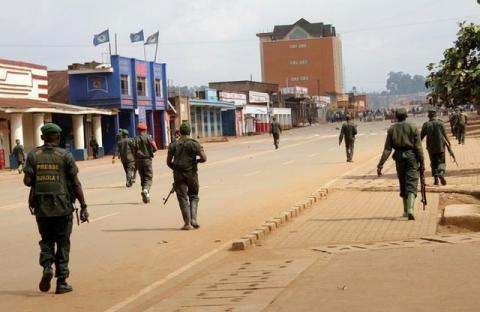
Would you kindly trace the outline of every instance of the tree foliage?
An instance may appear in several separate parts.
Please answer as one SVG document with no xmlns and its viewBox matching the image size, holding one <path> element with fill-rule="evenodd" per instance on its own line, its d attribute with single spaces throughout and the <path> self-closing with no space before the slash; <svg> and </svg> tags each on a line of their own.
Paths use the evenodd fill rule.
<svg viewBox="0 0 480 312">
<path fill-rule="evenodd" d="M 427 77 L 426 86 L 431 89 L 430 95 L 434 103 L 443 103 L 449 106 L 455 106 L 470 103 L 478 104 L 480 97 L 480 26 L 472 23 L 468 24 L 464 23 L 459 24 L 460 28 L 457 34 L 457 40 L 454 42 L 454 46 L 445 50 L 443 54 L 443 59 L 437 64 L 431 63 L 426 68 L 431 72 Z"/>
<path fill-rule="evenodd" d="M 414 75 L 413 77 L 409 74 L 401 72 L 389 72 L 387 80 L 386 87 L 390 95 L 399 95 L 412 94 L 426 91 L 425 84 L 425 78 L 420 75 Z"/>
</svg>

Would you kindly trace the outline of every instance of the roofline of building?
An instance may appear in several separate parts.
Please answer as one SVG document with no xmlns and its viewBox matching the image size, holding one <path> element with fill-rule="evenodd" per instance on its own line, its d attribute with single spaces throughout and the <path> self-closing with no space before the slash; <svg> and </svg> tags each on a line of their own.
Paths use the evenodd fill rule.
<svg viewBox="0 0 480 312">
<path fill-rule="evenodd" d="M 209 82 L 209 84 L 214 84 L 231 83 L 248 83 L 261 84 L 274 86 L 278 86 L 278 84 L 274 83 L 263 82 L 247 80 L 240 80 L 236 81 L 225 81 Z M 222 91 L 224 90 L 220 90 L 218 91 Z"/>
<path fill-rule="evenodd" d="M 69 104 L 59 103 L 50 101 L 46 101 L 33 99 L 28 99 L 16 98 L 12 99 L 8 98 L 0 98 L 0 111 L 7 113 L 55 113 L 75 115 L 91 114 L 108 115 L 115 115 L 118 113 L 117 110 L 111 109 L 102 109 L 86 107 Z M 15 107 L 15 102 L 24 102 L 28 103 L 31 107 Z M 47 105 L 54 105 L 57 107 L 34 107 L 35 103 Z M 6 101 L 13 104 L 1 104 L 2 100 Z"/>
<path fill-rule="evenodd" d="M 3 59 L 0 59 L 0 64 L 10 65 L 12 66 L 27 67 L 35 69 L 46 70 L 47 70 L 47 66 L 41 65 L 25 62 L 19 61 L 15 61 Z"/>
<path fill-rule="evenodd" d="M 259 37 L 268 37 L 273 35 L 273 32 L 267 32 L 265 33 L 257 33 L 256 36 Z"/>
</svg>

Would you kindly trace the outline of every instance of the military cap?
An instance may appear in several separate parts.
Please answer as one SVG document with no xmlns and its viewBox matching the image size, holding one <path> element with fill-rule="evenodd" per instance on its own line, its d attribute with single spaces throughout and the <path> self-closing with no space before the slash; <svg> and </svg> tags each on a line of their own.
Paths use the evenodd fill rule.
<svg viewBox="0 0 480 312">
<path fill-rule="evenodd" d="M 121 134 L 124 135 L 128 136 L 129 135 L 129 131 L 126 129 L 121 129 Z"/>
<path fill-rule="evenodd" d="M 180 134 L 183 135 L 189 135 L 191 132 L 191 128 L 188 122 L 184 122 L 180 127 Z"/>
<path fill-rule="evenodd" d="M 402 116 L 407 117 L 407 115 L 408 117 L 407 112 L 405 108 L 400 108 L 396 110 L 396 116 L 398 117 Z"/>
<path fill-rule="evenodd" d="M 428 109 L 428 113 L 437 113 L 437 109 L 434 107 L 432 107 Z"/>
<path fill-rule="evenodd" d="M 348 112 L 345 116 L 346 119 L 349 120 L 351 119 L 351 116 Z"/>
<path fill-rule="evenodd" d="M 47 123 L 43 125 L 45 126 L 40 127 L 42 128 L 41 129 L 42 134 L 59 133 L 63 132 L 62 131 L 62 130 L 57 124 L 53 123 Z"/>
</svg>

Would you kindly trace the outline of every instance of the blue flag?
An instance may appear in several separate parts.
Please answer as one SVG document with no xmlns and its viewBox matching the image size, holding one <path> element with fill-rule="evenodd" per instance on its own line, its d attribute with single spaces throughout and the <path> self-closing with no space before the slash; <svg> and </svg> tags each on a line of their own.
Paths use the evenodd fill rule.
<svg viewBox="0 0 480 312">
<path fill-rule="evenodd" d="M 158 42 L 159 35 L 159 31 L 157 31 L 157 32 L 149 36 L 146 40 L 144 44 L 146 45 L 153 44 L 157 44 Z"/>
<path fill-rule="evenodd" d="M 104 43 L 109 42 L 109 31 L 108 29 L 98 34 L 94 35 L 93 44 L 96 46 Z"/>
<path fill-rule="evenodd" d="M 142 41 L 143 43 L 144 39 L 144 35 L 143 30 L 142 30 L 137 33 L 131 33 L 130 35 L 130 39 L 131 43 Z"/>
</svg>

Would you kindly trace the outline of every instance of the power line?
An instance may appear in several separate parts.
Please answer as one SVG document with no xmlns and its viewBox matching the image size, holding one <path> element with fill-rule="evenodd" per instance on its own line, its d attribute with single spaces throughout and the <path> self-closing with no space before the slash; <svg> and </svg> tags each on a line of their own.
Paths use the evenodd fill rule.
<svg viewBox="0 0 480 312">
<path fill-rule="evenodd" d="M 396 28 L 407 27 L 422 25 L 429 24 L 438 23 L 457 20 L 460 19 L 471 18 L 480 17 L 480 15 L 470 15 L 468 16 L 461 16 L 452 18 L 438 19 L 425 21 L 421 21 L 412 23 L 396 24 L 380 26 L 370 28 L 366 28 L 353 30 L 342 32 L 341 33 L 342 35 L 360 32 L 365 32 L 375 30 L 380 30 Z"/>
</svg>

